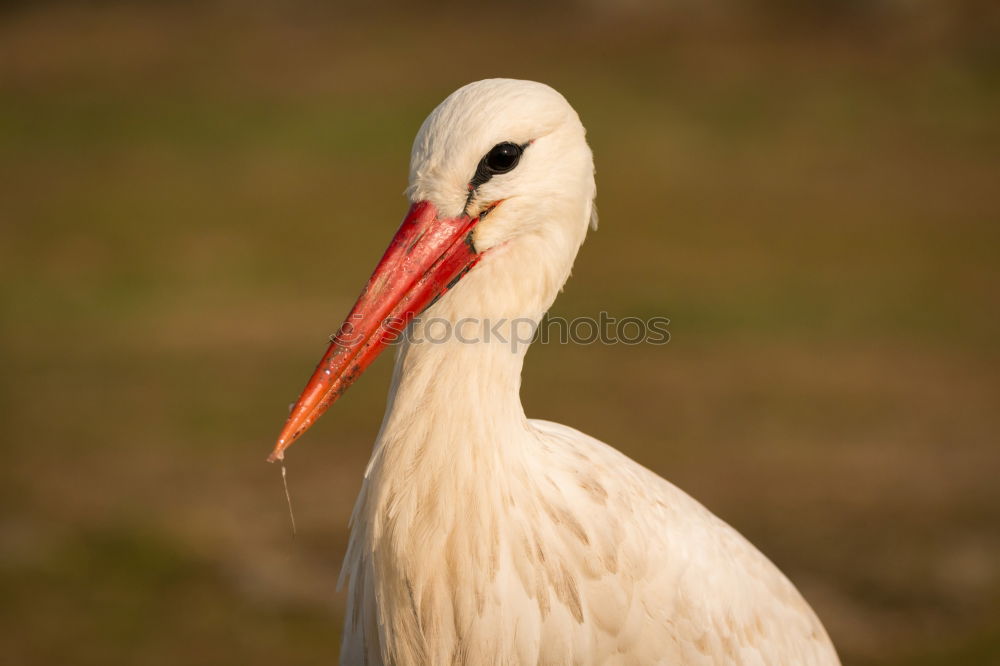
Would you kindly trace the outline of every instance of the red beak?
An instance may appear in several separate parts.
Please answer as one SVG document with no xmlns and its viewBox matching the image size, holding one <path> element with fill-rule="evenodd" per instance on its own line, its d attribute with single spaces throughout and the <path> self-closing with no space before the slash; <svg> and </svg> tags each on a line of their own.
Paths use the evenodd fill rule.
<svg viewBox="0 0 1000 666">
<path fill-rule="evenodd" d="M 293 408 L 268 460 L 272 462 L 283 459 L 285 449 L 301 436 L 346 390 L 363 372 L 388 344 L 396 340 L 411 320 L 456 283 L 480 259 L 472 244 L 472 230 L 478 219 L 464 215 L 454 218 L 440 218 L 430 202 L 418 202 L 413 204 L 359 298 L 339 330 Z"/>
</svg>

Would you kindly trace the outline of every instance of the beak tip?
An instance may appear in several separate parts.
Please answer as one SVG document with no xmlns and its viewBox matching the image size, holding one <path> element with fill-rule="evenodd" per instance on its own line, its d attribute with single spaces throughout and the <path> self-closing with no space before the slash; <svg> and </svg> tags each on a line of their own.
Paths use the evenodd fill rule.
<svg viewBox="0 0 1000 666">
<path fill-rule="evenodd" d="M 286 447 L 283 440 L 277 443 L 274 449 L 270 454 L 267 459 L 267 463 L 273 463 L 284 460 L 284 450 Z"/>
<path fill-rule="evenodd" d="M 277 439 L 272 450 L 267 459 L 267 462 L 271 463 L 283 461 L 285 456 L 285 452 L 299 437 L 306 429 L 299 422 L 289 418 Z"/>
</svg>

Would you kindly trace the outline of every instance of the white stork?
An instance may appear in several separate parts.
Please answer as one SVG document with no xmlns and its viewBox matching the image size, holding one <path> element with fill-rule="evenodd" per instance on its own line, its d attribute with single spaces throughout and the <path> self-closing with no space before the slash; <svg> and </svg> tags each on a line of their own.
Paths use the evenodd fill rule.
<svg viewBox="0 0 1000 666">
<path fill-rule="evenodd" d="M 421 125 L 412 149 L 408 194 L 412 206 L 357 302 L 294 407 L 270 459 L 275 461 L 403 330 L 386 411 L 355 507 L 341 582 L 349 581 L 341 664 L 445 665 L 621 664 L 805 666 L 839 664 L 836 652 L 816 615 L 785 576 L 748 541 L 682 491 L 609 446 L 567 426 L 526 418 L 518 394 L 526 344 L 512 346 L 524 321 L 538 322 L 565 282 L 594 214 L 595 181 L 592 157 L 579 116 L 557 91 L 536 82 L 496 79 L 465 85 L 442 102 Z M 452 326 L 451 336 L 428 330 L 434 321 Z"/>
</svg>

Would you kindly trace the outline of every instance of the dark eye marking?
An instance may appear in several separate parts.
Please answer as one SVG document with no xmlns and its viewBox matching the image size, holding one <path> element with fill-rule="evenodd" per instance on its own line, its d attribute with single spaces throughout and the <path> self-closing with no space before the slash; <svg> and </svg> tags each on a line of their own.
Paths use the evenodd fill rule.
<svg viewBox="0 0 1000 666">
<path fill-rule="evenodd" d="M 480 161 L 473 176 L 468 185 L 468 194 L 462 214 L 467 214 L 470 206 L 476 194 L 477 188 L 490 180 L 494 175 L 505 174 L 512 170 L 517 166 L 524 151 L 532 142 L 521 144 L 510 142 L 502 142 L 494 146 Z"/>
<path fill-rule="evenodd" d="M 512 142 L 502 142 L 493 147 L 480 161 L 470 183 L 470 188 L 473 190 L 490 180 L 493 176 L 507 173 L 515 168 L 528 144 L 519 145 Z"/>
</svg>

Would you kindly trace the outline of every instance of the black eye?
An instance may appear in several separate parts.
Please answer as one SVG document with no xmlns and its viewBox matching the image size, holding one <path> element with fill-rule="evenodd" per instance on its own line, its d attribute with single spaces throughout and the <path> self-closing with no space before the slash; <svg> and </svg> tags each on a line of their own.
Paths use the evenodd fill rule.
<svg viewBox="0 0 1000 666">
<path fill-rule="evenodd" d="M 524 150 L 523 146 L 510 142 L 502 142 L 493 147 L 480 161 L 470 184 L 473 189 L 483 184 L 495 175 L 507 173 L 516 167 Z"/>
<path fill-rule="evenodd" d="M 487 168 L 495 174 L 500 174 L 505 173 L 513 169 L 517 164 L 523 151 L 519 145 L 508 142 L 497 144 L 485 157 L 485 164 Z"/>
</svg>

